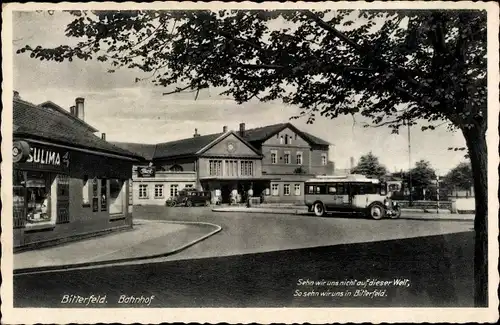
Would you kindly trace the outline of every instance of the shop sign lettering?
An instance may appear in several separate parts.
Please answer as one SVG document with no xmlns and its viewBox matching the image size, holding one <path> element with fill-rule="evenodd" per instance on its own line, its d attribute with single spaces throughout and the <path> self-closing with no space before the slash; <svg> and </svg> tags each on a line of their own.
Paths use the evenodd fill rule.
<svg viewBox="0 0 500 325">
<path fill-rule="evenodd" d="M 43 165 L 48 165 L 65 167 L 69 167 L 69 152 L 62 153 L 45 148 L 33 147 L 33 145 L 30 149 L 30 153 L 27 162 L 30 163 L 35 163 Z"/>
<path fill-rule="evenodd" d="M 137 172 L 138 170 L 138 176 L 141 177 L 155 177 L 155 167 L 151 166 L 146 166 L 148 167 L 138 167 Z"/>
</svg>

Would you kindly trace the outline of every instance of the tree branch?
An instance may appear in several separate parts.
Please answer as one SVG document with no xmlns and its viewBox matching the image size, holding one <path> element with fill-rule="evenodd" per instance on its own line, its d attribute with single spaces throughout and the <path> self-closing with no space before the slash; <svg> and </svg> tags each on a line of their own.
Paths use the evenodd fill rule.
<svg viewBox="0 0 500 325">
<path fill-rule="evenodd" d="M 402 119 L 398 118 L 397 119 L 389 121 L 382 122 L 377 124 L 373 124 L 365 123 L 364 122 L 363 127 L 372 127 L 376 128 L 384 126 L 401 122 Z"/>
<path fill-rule="evenodd" d="M 168 95 L 176 93 L 179 93 L 183 91 L 191 88 L 192 89 L 193 89 L 192 85 L 189 85 L 185 87 L 180 88 L 182 87 L 180 87 L 176 88 L 176 90 L 168 92 L 163 93 L 163 95 Z"/>
<path fill-rule="evenodd" d="M 417 90 L 427 89 L 429 87 L 426 87 L 415 79 L 410 77 L 408 71 L 402 68 L 398 67 L 393 67 L 388 63 L 382 59 L 375 56 L 370 49 L 358 44 L 350 39 L 345 35 L 334 27 L 330 25 L 324 21 L 318 16 L 311 11 L 307 10 L 309 11 L 305 11 L 306 16 L 313 20 L 317 24 L 324 29 L 349 45 L 356 50 L 359 54 L 363 56 L 368 57 L 374 61 L 379 67 L 383 69 L 392 68 L 397 73 L 398 77 L 402 77 L 402 79 L 413 85 L 417 87 Z"/>
</svg>

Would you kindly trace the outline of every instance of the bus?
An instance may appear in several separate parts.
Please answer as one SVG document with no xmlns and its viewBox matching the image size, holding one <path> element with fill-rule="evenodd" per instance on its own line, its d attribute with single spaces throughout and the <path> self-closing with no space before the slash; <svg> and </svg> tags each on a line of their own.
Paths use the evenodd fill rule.
<svg viewBox="0 0 500 325">
<path fill-rule="evenodd" d="M 361 214 L 374 219 L 379 220 L 387 216 L 391 218 L 396 219 L 401 216 L 401 210 L 400 206 L 389 198 L 387 190 L 387 184 L 377 179 L 369 178 L 363 175 L 358 175 L 353 174 L 344 176 L 318 176 L 305 182 L 305 202 L 310 212 L 314 212 L 315 216 L 323 216 L 330 212 L 344 212 Z"/>
</svg>

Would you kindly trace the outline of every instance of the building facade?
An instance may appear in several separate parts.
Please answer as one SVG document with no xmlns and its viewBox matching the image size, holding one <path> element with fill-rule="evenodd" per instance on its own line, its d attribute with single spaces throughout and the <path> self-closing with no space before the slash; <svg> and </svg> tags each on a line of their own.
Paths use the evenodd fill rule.
<svg viewBox="0 0 500 325">
<path fill-rule="evenodd" d="M 48 244 L 101 232 L 128 228 L 132 227 L 132 215 L 129 209 L 129 181 L 132 177 L 132 166 L 138 164 L 143 157 L 115 146 L 94 134 L 96 130 L 78 118 L 74 109 L 72 113 L 62 112 L 52 103 L 46 103 L 42 106 L 32 104 L 15 97 L 13 101 L 13 216 L 14 250 L 35 248 Z M 83 98 L 79 98 L 76 103 L 83 112 Z"/>
<path fill-rule="evenodd" d="M 329 143 L 299 130 L 290 123 L 285 123 L 247 130 L 242 122 L 238 131 L 230 131 L 224 126 L 221 133 L 206 135 L 199 135 L 196 129 L 192 138 L 152 145 L 125 143 L 115 143 L 115 145 L 140 154 L 150 165 L 136 166 L 134 170 L 134 180 L 132 190 L 133 204 L 164 204 L 167 199 L 185 187 L 192 187 L 212 193 L 212 197 L 219 197 L 224 204 L 230 202 L 232 193 L 237 192 L 243 200 L 251 187 L 254 196 L 260 196 L 264 202 L 277 202 L 298 203 L 303 202 L 304 193 L 303 182 L 316 175 L 324 175 L 333 173 L 333 163 L 328 161 Z M 148 170 L 152 171 L 144 173 L 138 171 Z"/>
</svg>

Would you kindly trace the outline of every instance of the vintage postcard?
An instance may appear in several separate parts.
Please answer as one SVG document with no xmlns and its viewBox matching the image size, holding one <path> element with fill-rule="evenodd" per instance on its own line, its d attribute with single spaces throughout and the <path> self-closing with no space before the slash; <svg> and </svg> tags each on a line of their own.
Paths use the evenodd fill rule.
<svg viewBox="0 0 500 325">
<path fill-rule="evenodd" d="M 276 2 L 34 3 L 2 5 L 2 163 L 1 167 L 2 231 L 2 322 L 8 324 L 55 323 L 149 323 L 172 322 L 224 323 L 496 322 L 498 318 L 498 225 L 499 7 L 495 2 Z"/>
</svg>

